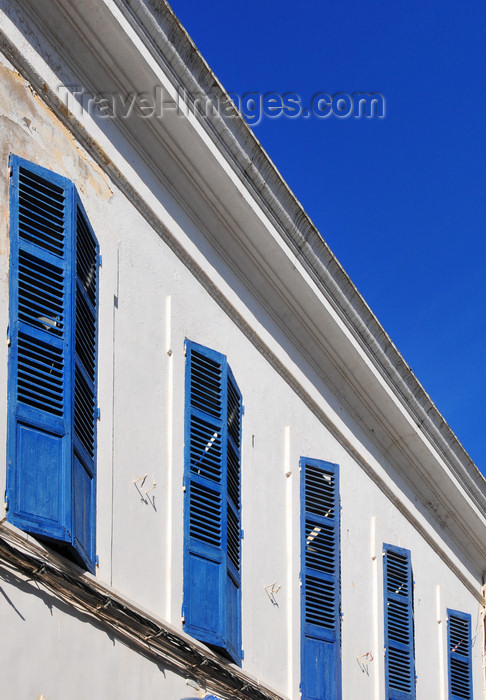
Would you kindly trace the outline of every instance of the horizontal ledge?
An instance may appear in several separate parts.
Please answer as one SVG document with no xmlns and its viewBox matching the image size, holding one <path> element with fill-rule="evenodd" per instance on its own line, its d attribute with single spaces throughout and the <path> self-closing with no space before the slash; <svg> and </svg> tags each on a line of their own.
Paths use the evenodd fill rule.
<svg viewBox="0 0 486 700">
<path fill-rule="evenodd" d="M 3 520 L 0 524 L 0 564 L 26 577 L 27 582 L 41 583 L 50 593 L 79 612 L 87 614 L 136 651 L 148 658 L 156 661 L 183 677 L 193 679 L 205 689 L 228 698 L 237 698 L 241 700 L 285 700 L 283 696 L 262 685 L 253 678 L 180 631 L 148 613 L 110 587 L 104 585 L 75 565 L 45 548 Z"/>
</svg>

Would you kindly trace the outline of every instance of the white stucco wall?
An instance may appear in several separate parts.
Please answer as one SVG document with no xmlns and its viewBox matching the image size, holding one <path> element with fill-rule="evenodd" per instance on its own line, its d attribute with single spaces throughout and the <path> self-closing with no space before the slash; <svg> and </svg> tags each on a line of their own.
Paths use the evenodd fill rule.
<svg viewBox="0 0 486 700">
<path fill-rule="evenodd" d="M 344 699 L 384 700 L 382 543 L 387 543 L 411 549 L 415 586 L 415 647 L 418 700 L 447 699 L 446 607 L 471 613 L 473 632 L 474 698 L 482 697 L 482 640 L 479 599 L 482 573 L 453 540 L 453 522 L 447 532 L 413 494 L 413 490 L 319 374 L 319 368 L 308 366 L 266 313 L 254 291 L 247 288 L 201 235 L 195 222 L 159 181 L 147 182 L 161 221 L 190 253 L 222 294 L 320 404 L 330 420 L 341 425 L 347 440 L 337 440 L 215 299 L 73 138 L 4 59 L 0 61 L 0 329 L 8 326 L 8 154 L 13 152 L 74 180 L 99 241 L 103 260 L 100 277 L 99 386 L 97 541 L 99 565 L 95 576 L 172 625 L 181 627 L 183 526 L 184 339 L 190 339 L 226 354 L 243 396 L 242 489 L 242 635 L 245 654 L 243 669 L 290 698 L 298 699 L 300 676 L 300 502 L 299 459 L 303 456 L 339 463 L 341 480 L 342 604 L 342 670 Z M 0 567 L 1 676 L 6 698 L 17 700 L 44 695 L 47 700 L 168 698 L 182 700 L 205 695 L 109 636 L 101 627 Z M 0 343 L 0 444 L 5 464 L 7 345 Z M 381 478 L 395 484 L 396 502 L 392 502 L 356 460 L 346 444 L 375 464 Z M 274 583 L 281 587 L 273 605 L 264 587 Z M 404 513 L 404 507 L 428 534 L 428 542 Z M 463 579 L 453 573 L 443 557 L 453 561 Z M 133 481 L 145 474 L 149 475 L 141 490 Z M 370 652 L 374 660 L 360 666 L 359 659 Z M 0 491 L 5 491 L 5 470 L 0 469 Z"/>
</svg>

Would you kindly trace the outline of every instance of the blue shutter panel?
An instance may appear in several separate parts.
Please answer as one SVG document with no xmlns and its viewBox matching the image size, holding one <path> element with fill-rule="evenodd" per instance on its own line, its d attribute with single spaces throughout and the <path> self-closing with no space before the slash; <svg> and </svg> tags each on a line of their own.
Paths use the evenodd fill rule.
<svg viewBox="0 0 486 700">
<path fill-rule="evenodd" d="M 472 700 L 473 696 L 472 685 L 472 652 L 471 629 L 471 616 L 461 612 L 453 610 L 448 610 L 448 647 L 449 669 L 449 700 Z"/>
<path fill-rule="evenodd" d="M 226 415 L 227 419 L 226 460 L 226 511 L 227 515 L 226 526 L 227 557 L 226 564 L 226 629 L 227 649 L 231 657 L 238 660 L 240 656 L 241 644 L 241 597 L 240 593 L 241 581 L 241 527 L 240 486 L 241 440 L 242 398 L 238 387 L 229 367 L 227 367 Z"/>
<path fill-rule="evenodd" d="M 301 463 L 301 558 L 302 562 L 301 583 L 301 688 L 303 700 L 339 700 L 341 696 L 341 637 L 340 614 L 340 553 L 339 528 L 340 516 L 339 493 L 339 465 L 321 461 L 302 458 Z"/>
<path fill-rule="evenodd" d="M 30 532 L 66 541 L 70 540 L 69 498 L 70 488 L 70 350 L 72 330 L 71 303 L 71 239 L 69 235 L 71 215 L 71 185 L 61 177 L 12 158 L 11 192 L 10 275 L 9 423 L 8 452 L 8 517 L 15 525 Z"/>
<path fill-rule="evenodd" d="M 75 308 L 74 399 L 73 411 L 74 421 L 73 491 L 73 534 L 75 547 L 84 562 L 89 565 L 93 563 L 95 558 L 95 539 L 96 429 L 97 343 L 97 311 L 99 246 L 78 197 L 75 208 L 76 252 L 75 257 L 76 274 L 73 278 Z"/>
<path fill-rule="evenodd" d="M 78 345 L 78 319 L 76 276 L 76 219 L 81 208 L 73 183 L 45 169 L 13 156 L 11 160 L 10 286 L 10 327 L 8 418 L 8 449 L 7 495 L 9 520 L 22 529 L 67 545 L 92 571 L 94 563 L 94 500 L 90 509 L 76 507 L 80 494 L 89 490 L 79 475 L 80 456 L 73 452 L 74 430 L 77 424 L 75 413 L 75 349 Z M 96 356 L 96 326 L 88 340 L 92 355 Z M 96 372 L 94 368 L 88 393 L 94 403 Z M 91 457 L 91 478 L 94 474 L 94 436 Z M 96 320 L 96 290 L 91 309 Z M 84 527 L 83 539 L 79 534 Z"/>
<path fill-rule="evenodd" d="M 188 341 L 186 346 L 185 504 L 184 561 L 184 603 L 183 607 L 185 630 L 193 636 L 224 651 L 235 660 L 239 659 L 240 636 L 240 465 L 241 397 L 224 355 Z"/>
<path fill-rule="evenodd" d="M 223 382 L 224 368 L 219 353 L 187 344 L 186 385 L 186 422 L 185 435 L 186 469 L 185 483 L 186 489 L 185 530 L 184 614 L 186 631 L 202 641 L 220 646 L 224 645 L 224 620 L 221 602 L 225 600 L 225 567 L 223 543 L 223 462 L 224 458 L 223 431 Z"/>
<path fill-rule="evenodd" d="M 386 700 L 413 700 L 415 695 L 414 636 L 413 613 L 413 586 L 410 551 L 389 545 L 384 545 L 384 566 L 385 640 L 385 666 Z"/>
</svg>

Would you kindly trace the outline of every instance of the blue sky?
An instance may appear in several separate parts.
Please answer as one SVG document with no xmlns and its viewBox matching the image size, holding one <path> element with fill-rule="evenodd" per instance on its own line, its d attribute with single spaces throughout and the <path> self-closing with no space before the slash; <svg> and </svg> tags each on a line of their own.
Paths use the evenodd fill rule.
<svg viewBox="0 0 486 700">
<path fill-rule="evenodd" d="M 485 400 L 486 374 L 484 367 L 486 280 L 486 108 L 484 28 L 486 24 L 486 4 L 475 1 L 361 0 L 309 0 L 304 3 L 277 0 L 234 2 L 190 0 L 172 0 L 171 6 L 226 89 L 235 93 L 297 93 L 307 106 L 316 93 L 379 92 L 385 97 L 386 110 L 384 119 L 297 117 L 265 118 L 252 129 L 391 338 L 479 468 L 486 474 Z"/>
</svg>

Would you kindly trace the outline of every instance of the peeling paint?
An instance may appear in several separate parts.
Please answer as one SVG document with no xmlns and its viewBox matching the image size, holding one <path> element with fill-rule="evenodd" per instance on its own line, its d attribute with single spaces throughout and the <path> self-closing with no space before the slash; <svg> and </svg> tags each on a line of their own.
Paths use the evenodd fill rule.
<svg viewBox="0 0 486 700">
<path fill-rule="evenodd" d="M 81 194 L 95 197 L 100 201 L 107 201 L 114 195 L 107 176 L 101 169 L 85 152 L 72 135 L 26 81 L 14 70 L 0 63 L 0 156 L 4 164 L 11 152 L 51 169 L 73 180 Z M 7 180 L 2 174 L 0 178 L 0 196 L 5 194 L 5 187 L 9 188 Z M 0 241 L 0 255 L 4 247 Z M 1 212 L 2 223 L 5 215 Z M 2 196 L 2 202 L 7 200 Z"/>
</svg>

